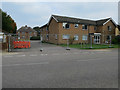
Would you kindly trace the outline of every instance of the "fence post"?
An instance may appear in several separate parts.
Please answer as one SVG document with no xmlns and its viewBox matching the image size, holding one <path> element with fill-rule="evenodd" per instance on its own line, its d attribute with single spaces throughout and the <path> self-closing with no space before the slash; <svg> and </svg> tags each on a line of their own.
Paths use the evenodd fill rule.
<svg viewBox="0 0 120 90">
<path fill-rule="evenodd" d="M 69 39 L 67 39 L 67 46 L 66 50 L 70 50 L 69 45 Z"/>
<path fill-rule="evenodd" d="M 112 36 L 110 36 L 110 41 L 109 48 L 113 47 L 111 45 L 111 40 Z"/>
<path fill-rule="evenodd" d="M 42 52 L 43 51 L 42 44 L 42 37 L 40 33 L 40 51 Z"/>
<path fill-rule="evenodd" d="M 10 49 L 10 34 L 7 36 L 9 36 L 8 39 L 8 52 L 12 51 Z"/>
<path fill-rule="evenodd" d="M 90 35 L 91 47 L 90 45 L 91 50 L 93 48 L 92 45 L 92 36 Z"/>
</svg>

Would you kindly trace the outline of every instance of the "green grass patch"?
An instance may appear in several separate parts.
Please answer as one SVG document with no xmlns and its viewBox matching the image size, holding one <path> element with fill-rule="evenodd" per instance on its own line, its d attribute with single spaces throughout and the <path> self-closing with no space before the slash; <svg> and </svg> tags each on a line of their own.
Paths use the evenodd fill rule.
<svg viewBox="0 0 120 90">
<path fill-rule="evenodd" d="M 92 48 L 93 49 L 101 49 L 114 48 L 119 48 L 120 46 L 120 45 L 111 45 L 111 48 L 110 45 L 106 45 L 98 44 L 100 45 L 94 44 L 93 43 Z M 91 46 L 90 44 L 83 44 L 85 45 L 77 44 L 71 44 L 73 45 L 69 45 L 70 48 L 74 48 L 83 49 L 92 49 L 90 48 Z M 67 47 L 67 45 L 66 44 L 62 44 L 59 46 L 66 47 Z"/>
</svg>

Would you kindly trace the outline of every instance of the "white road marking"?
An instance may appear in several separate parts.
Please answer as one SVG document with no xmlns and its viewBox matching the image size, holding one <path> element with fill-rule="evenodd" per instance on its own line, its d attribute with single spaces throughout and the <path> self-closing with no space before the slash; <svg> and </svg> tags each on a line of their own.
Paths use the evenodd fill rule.
<svg viewBox="0 0 120 90">
<path fill-rule="evenodd" d="M 74 53 L 72 54 L 81 54 L 76 52 Z"/>
<path fill-rule="evenodd" d="M 16 66 L 23 66 L 36 65 L 45 64 L 49 64 L 49 62 L 42 62 L 40 63 L 32 63 L 20 64 L 16 64 L 6 65 L 2 65 L 3 67 Z M 0 66 L 1 68 L 1 64 Z"/>
<path fill-rule="evenodd" d="M 111 59 L 98 58 L 89 59 L 85 60 L 75 60 L 78 61 L 94 61 L 107 60 L 113 60 L 117 58 L 115 57 L 111 57 Z"/>
<path fill-rule="evenodd" d="M 62 53 L 65 55 L 71 54 L 69 53 Z"/>
<path fill-rule="evenodd" d="M 39 54 L 42 56 L 47 56 L 49 54 Z"/>
<path fill-rule="evenodd" d="M 31 55 L 29 56 L 38 56 L 33 54 Z"/>
<path fill-rule="evenodd" d="M 61 55 L 58 53 L 52 53 L 54 54 L 50 54 L 53 55 Z"/>
<path fill-rule="evenodd" d="M 10 55 L 6 56 L 2 56 L 7 58 L 10 57 L 14 57 Z"/>
<path fill-rule="evenodd" d="M 15 55 L 18 57 L 23 57 L 27 55 L 25 55 Z"/>
<path fill-rule="evenodd" d="M 96 59 L 92 59 L 82 60 L 76 60 L 79 61 L 93 61 L 98 59 L 97 57 Z"/>
</svg>

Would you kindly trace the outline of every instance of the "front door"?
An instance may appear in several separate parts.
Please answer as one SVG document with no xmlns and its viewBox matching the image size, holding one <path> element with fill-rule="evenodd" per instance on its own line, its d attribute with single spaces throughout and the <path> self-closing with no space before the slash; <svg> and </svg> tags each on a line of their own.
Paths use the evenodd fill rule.
<svg viewBox="0 0 120 90">
<path fill-rule="evenodd" d="M 95 35 L 94 38 L 94 44 L 100 44 L 100 35 Z"/>
</svg>

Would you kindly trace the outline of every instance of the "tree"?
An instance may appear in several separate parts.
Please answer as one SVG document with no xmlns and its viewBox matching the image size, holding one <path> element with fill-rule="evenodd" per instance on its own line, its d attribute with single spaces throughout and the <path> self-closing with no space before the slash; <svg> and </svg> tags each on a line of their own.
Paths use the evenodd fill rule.
<svg viewBox="0 0 120 90">
<path fill-rule="evenodd" d="M 16 31 L 17 27 L 15 22 L 14 21 L 9 14 L 8 16 L 7 13 L 2 11 L 0 8 L 0 12 L 2 12 L 0 14 L 2 14 L 2 30 L 3 30 L 9 33 L 16 33 Z"/>
<path fill-rule="evenodd" d="M 75 38 L 70 36 L 69 41 L 70 44 L 73 44 Z"/>
<path fill-rule="evenodd" d="M 37 26 L 32 28 L 37 31 L 37 36 L 41 35 L 40 34 L 40 27 Z"/>
</svg>

